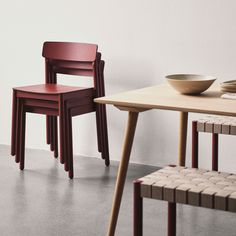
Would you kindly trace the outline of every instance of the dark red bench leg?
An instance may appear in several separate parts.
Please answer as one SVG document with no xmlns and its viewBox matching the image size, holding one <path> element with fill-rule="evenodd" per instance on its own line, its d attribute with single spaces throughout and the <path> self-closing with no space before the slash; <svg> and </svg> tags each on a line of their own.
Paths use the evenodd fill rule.
<svg viewBox="0 0 236 236">
<path fill-rule="evenodd" d="M 214 171 L 218 171 L 218 135 L 217 133 L 213 133 L 212 136 L 212 170 Z"/>
<path fill-rule="evenodd" d="M 140 186 L 141 181 L 134 181 L 134 216 L 134 226 L 133 233 L 134 231 L 134 236 L 142 236 L 143 234 L 143 200 L 141 196 L 140 189 L 141 184 Z"/>
<path fill-rule="evenodd" d="M 198 138 L 197 125 L 197 121 L 193 121 L 192 124 L 192 168 L 198 168 Z"/>
<path fill-rule="evenodd" d="M 176 236 L 176 203 L 168 202 L 168 236 Z"/>
</svg>

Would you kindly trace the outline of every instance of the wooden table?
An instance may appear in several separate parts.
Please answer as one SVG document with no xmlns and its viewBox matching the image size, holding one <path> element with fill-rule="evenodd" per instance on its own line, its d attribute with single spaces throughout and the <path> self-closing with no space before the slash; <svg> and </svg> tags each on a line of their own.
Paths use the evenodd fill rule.
<svg viewBox="0 0 236 236">
<path fill-rule="evenodd" d="M 121 110 L 128 111 L 128 119 L 122 154 L 118 172 L 113 201 L 111 216 L 107 236 L 114 236 L 120 207 L 121 200 L 123 192 L 129 160 L 139 112 L 141 112 L 152 109 L 158 109 L 180 111 L 180 127 L 179 150 L 179 165 L 183 166 L 185 165 L 186 143 L 187 132 L 188 112 L 222 115 L 231 116 L 236 116 L 236 100 L 228 100 L 220 98 L 221 94 L 218 86 L 213 86 L 201 95 L 197 96 L 182 95 L 177 92 L 167 84 L 163 84 L 136 90 L 130 91 L 110 96 L 95 99 L 95 102 L 106 104 L 112 104 Z"/>
</svg>

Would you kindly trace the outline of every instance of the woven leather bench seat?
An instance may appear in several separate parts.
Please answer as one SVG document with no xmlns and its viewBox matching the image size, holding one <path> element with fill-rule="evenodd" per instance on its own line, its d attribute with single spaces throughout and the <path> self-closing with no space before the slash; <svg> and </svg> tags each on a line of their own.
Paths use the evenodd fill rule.
<svg viewBox="0 0 236 236">
<path fill-rule="evenodd" d="M 222 210 L 236 212 L 236 175 L 227 173 L 199 169 L 174 166 L 168 166 L 144 177 L 139 179 L 140 185 L 140 197 L 145 198 L 149 198 L 162 200 L 175 203 L 187 204 L 197 206 Z"/>
<path fill-rule="evenodd" d="M 197 132 L 203 132 L 214 133 L 223 134 L 236 135 L 236 117 L 218 116 L 206 116 L 205 118 L 197 120 Z"/>
</svg>

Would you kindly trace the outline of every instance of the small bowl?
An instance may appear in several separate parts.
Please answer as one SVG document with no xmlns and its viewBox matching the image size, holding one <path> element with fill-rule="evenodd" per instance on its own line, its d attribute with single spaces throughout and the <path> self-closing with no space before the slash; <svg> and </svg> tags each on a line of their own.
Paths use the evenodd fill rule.
<svg viewBox="0 0 236 236">
<path fill-rule="evenodd" d="M 176 90 L 182 94 L 191 95 L 193 95 L 200 94 L 209 88 L 216 79 L 216 77 L 212 76 L 199 75 L 195 74 L 174 74 L 172 75 L 167 75 L 166 78 L 169 84 Z"/>
</svg>

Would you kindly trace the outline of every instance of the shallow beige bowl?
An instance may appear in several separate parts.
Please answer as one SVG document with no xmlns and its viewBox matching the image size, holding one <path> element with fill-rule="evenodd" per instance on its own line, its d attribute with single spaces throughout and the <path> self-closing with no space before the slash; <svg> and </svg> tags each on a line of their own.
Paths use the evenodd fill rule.
<svg viewBox="0 0 236 236">
<path fill-rule="evenodd" d="M 209 88 L 216 79 L 216 77 L 212 76 L 208 76 L 192 74 L 172 74 L 174 75 L 170 75 L 166 76 L 168 83 L 176 90 L 182 94 L 187 94 L 191 95 L 195 94 L 199 94 L 203 92 Z"/>
</svg>

